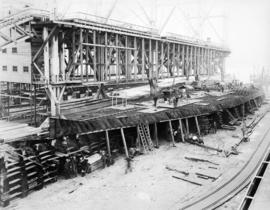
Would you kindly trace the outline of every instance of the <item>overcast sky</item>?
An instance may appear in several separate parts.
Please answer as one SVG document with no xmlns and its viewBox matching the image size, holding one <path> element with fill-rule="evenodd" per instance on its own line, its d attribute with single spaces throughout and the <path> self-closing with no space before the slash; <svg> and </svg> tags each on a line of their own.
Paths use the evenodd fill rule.
<svg viewBox="0 0 270 210">
<path fill-rule="evenodd" d="M 106 17 L 115 1 L 115 6 L 111 14 L 110 18 L 141 25 L 150 27 L 152 20 L 152 25 L 160 30 L 168 16 L 172 12 L 170 19 L 163 29 L 162 33 L 172 32 L 188 36 L 195 36 L 205 40 L 209 36 L 213 42 L 225 43 L 229 46 L 232 52 L 228 58 L 226 64 L 226 68 L 227 72 L 232 73 L 243 80 L 249 80 L 249 74 L 256 70 L 260 70 L 263 66 L 270 71 L 270 0 L 50 0 L 45 1 L 37 0 L 0 0 L 1 16 L 5 15 L 10 8 L 15 9 L 21 7 L 26 4 L 32 6 L 50 10 L 54 7 L 57 7 L 58 13 L 67 16 L 78 11 Z"/>
</svg>

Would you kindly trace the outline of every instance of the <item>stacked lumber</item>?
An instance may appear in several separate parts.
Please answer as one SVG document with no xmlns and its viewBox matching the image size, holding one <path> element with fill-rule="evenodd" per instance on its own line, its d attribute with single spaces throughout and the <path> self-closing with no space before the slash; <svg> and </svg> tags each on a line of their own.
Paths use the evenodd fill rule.
<svg viewBox="0 0 270 210">
<path fill-rule="evenodd" d="M 3 167 L 1 168 L 0 179 L 0 205 L 4 206 L 8 205 L 10 201 L 14 199 L 19 197 L 23 197 L 27 196 L 29 192 L 36 190 L 42 189 L 44 185 L 57 181 L 57 168 L 58 170 L 57 158 L 52 151 L 48 150 L 40 153 L 38 155 L 34 155 L 26 157 L 18 153 L 19 160 L 15 160 L 9 159 L 4 162 L 3 158 L 1 159 Z"/>
</svg>

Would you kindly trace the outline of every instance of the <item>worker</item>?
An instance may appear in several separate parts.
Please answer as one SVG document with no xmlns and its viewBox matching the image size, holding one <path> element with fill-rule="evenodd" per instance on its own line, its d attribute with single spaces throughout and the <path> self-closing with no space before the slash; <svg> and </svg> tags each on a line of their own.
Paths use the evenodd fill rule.
<svg viewBox="0 0 270 210">
<path fill-rule="evenodd" d="M 157 79 L 155 78 L 151 78 L 150 80 L 149 78 L 150 92 L 150 96 L 153 98 L 154 104 L 155 109 L 157 109 L 157 105 L 159 90 L 157 82 Z"/>
<path fill-rule="evenodd" d="M 174 132 L 174 138 L 176 142 L 182 142 L 181 129 L 178 127 Z"/>
<path fill-rule="evenodd" d="M 241 131 L 242 129 L 243 141 L 244 142 L 248 142 L 249 140 L 247 133 L 248 133 L 247 130 L 246 123 L 244 119 L 243 118 L 242 126 Z"/>
<path fill-rule="evenodd" d="M 130 157 L 126 157 L 126 161 L 127 165 L 125 173 L 127 174 L 128 172 L 132 172 L 132 164 L 130 163 L 134 160 Z"/>
<path fill-rule="evenodd" d="M 100 150 L 100 152 L 99 152 L 101 156 L 101 159 L 103 164 L 103 168 L 105 168 L 107 161 L 106 152 L 104 150 Z"/>
</svg>

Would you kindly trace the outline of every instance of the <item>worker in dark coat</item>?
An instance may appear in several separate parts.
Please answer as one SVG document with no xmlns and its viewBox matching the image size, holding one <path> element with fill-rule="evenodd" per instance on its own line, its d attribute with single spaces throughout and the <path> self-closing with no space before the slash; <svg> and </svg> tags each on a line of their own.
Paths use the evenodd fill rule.
<svg viewBox="0 0 270 210">
<path fill-rule="evenodd" d="M 157 79 L 155 78 L 151 78 L 150 80 L 149 78 L 150 91 L 150 95 L 153 99 L 154 101 L 154 105 L 156 109 L 157 107 L 157 103 L 159 94 L 159 90 L 157 82 Z"/>
</svg>

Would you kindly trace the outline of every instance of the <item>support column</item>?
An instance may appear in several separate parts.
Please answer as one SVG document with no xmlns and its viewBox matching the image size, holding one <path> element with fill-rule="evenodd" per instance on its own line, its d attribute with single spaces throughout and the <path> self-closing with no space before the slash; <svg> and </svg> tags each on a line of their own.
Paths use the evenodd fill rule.
<svg viewBox="0 0 270 210">
<path fill-rule="evenodd" d="M 180 118 L 179 121 L 179 125 L 181 133 L 182 141 L 185 142 L 185 140 L 183 130 L 182 120 Z"/>
<path fill-rule="evenodd" d="M 189 134 L 189 127 L 188 118 L 185 119 L 186 124 L 187 134 Z"/>
<path fill-rule="evenodd" d="M 156 147 L 159 148 L 159 141 L 158 136 L 157 123 L 154 123 L 154 133 L 155 135 L 154 136 L 156 144 Z"/>
<path fill-rule="evenodd" d="M 86 45 L 85 47 L 86 51 L 85 54 L 86 52 L 86 63 L 85 67 L 86 73 L 86 80 L 88 83 L 89 77 L 89 66 L 90 68 L 89 59 L 89 46 Z M 86 38 L 85 42 L 88 43 L 89 43 L 89 32 L 90 31 L 86 30 Z"/>
<path fill-rule="evenodd" d="M 134 74 L 134 78 L 136 82 L 137 78 L 138 68 L 137 63 L 138 65 L 137 60 L 138 51 L 137 48 L 138 50 L 137 45 L 137 39 L 138 38 L 134 37 L 134 49 L 135 47 L 134 54 L 134 63 L 133 61 L 134 65 L 133 68 Z"/>
<path fill-rule="evenodd" d="M 181 76 L 180 75 L 180 52 L 181 48 L 180 50 L 180 44 L 177 44 L 177 77 Z"/>
<path fill-rule="evenodd" d="M 182 53 L 181 57 L 182 65 L 182 76 L 185 76 L 185 47 L 186 46 L 182 45 Z"/>
<path fill-rule="evenodd" d="M 201 137 L 200 129 L 198 121 L 198 118 L 199 117 L 195 116 L 196 125 L 199 137 L 200 135 Z"/>
<path fill-rule="evenodd" d="M 48 41 L 45 45 L 44 50 L 43 48 L 44 64 L 44 75 L 47 81 L 51 80 L 50 79 L 50 68 L 49 53 L 49 43 Z M 43 27 L 43 41 L 45 41 L 48 36 L 48 29 L 47 27 Z"/>
<path fill-rule="evenodd" d="M 129 72 L 128 65 L 128 49 L 127 51 L 128 43 L 128 38 L 129 37 L 125 36 L 125 77 L 126 83 L 128 81 L 129 77 L 130 76 L 128 70 Z"/>
<path fill-rule="evenodd" d="M 105 50 L 104 54 L 105 52 L 104 61 L 104 66 L 105 64 L 104 69 L 105 80 L 108 81 L 108 66 L 109 68 L 108 59 L 108 46 L 107 48 L 108 42 L 108 34 L 109 33 L 105 32 Z"/>
<path fill-rule="evenodd" d="M 124 147 L 125 151 L 125 154 L 128 159 L 129 157 L 129 156 L 127 147 L 125 137 L 123 128 L 121 128 L 121 134 Z"/>
<path fill-rule="evenodd" d="M 142 74 L 142 79 L 144 82 L 145 72 L 145 40 L 146 39 L 142 38 L 142 69 L 141 76 Z"/>
<path fill-rule="evenodd" d="M 148 64 L 149 70 L 149 78 L 152 78 L 153 74 L 153 70 L 152 59 L 152 52 L 153 54 L 152 49 L 152 41 L 153 40 L 149 39 L 149 47 L 148 45 L 149 49 L 149 53 L 148 62 L 149 66 Z"/>
<path fill-rule="evenodd" d="M 175 66 L 176 68 L 175 61 L 175 52 L 176 48 L 175 47 L 175 43 L 173 43 L 172 56 L 172 70 L 171 70 L 173 75 L 171 76 L 175 77 Z"/>
<path fill-rule="evenodd" d="M 110 145 L 109 136 L 109 132 L 107 129 L 105 132 L 106 136 L 106 140 L 107 148 L 108 156 L 111 157 L 111 152 Z"/>
<path fill-rule="evenodd" d="M 83 47 L 82 42 L 83 44 L 83 31 L 81 27 L 80 30 L 80 41 L 79 39 L 80 44 L 79 42 L 80 48 L 80 64 L 81 72 L 80 70 L 81 75 L 81 79 L 82 83 L 84 79 L 83 76 Z"/>
<path fill-rule="evenodd" d="M 116 44 L 115 45 L 117 46 L 116 51 L 116 81 L 118 84 L 119 80 L 119 53 L 118 42 L 119 38 L 117 33 L 116 35 L 116 41 L 115 39 Z"/>
<path fill-rule="evenodd" d="M 170 44 L 168 41 L 167 46 L 167 76 L 169 74 L 170 76 Z M 166 77 L 171 77 L 169 76 L 168 76 Z"/>
<path fill-rule="evenodd" d="M 97 81 L 97 62 L 96 57 L 97 59 L 96 54 L 97 56 L 96 47 L 96 31 L 93 31 L 93 46 L 94 44 L 93 51 L 93 63 L 94 77 L 94 81 Z"/>
<path fill-rule="evenodd" d="M 161 78 L 163 79 L 164 78 L 164 74 L 163 70 L 164 66 L 164 42 L 161 42 L 161 58 L 160 69 L 159 74 L 161 71 Z"/>
<path fill-rule="evenodd" d="M 169 120 L 169 124 L 171 137 L 174 148 L 175 146 L 175 141 L 173 131 L 171 120 Z"/>
</svg>

